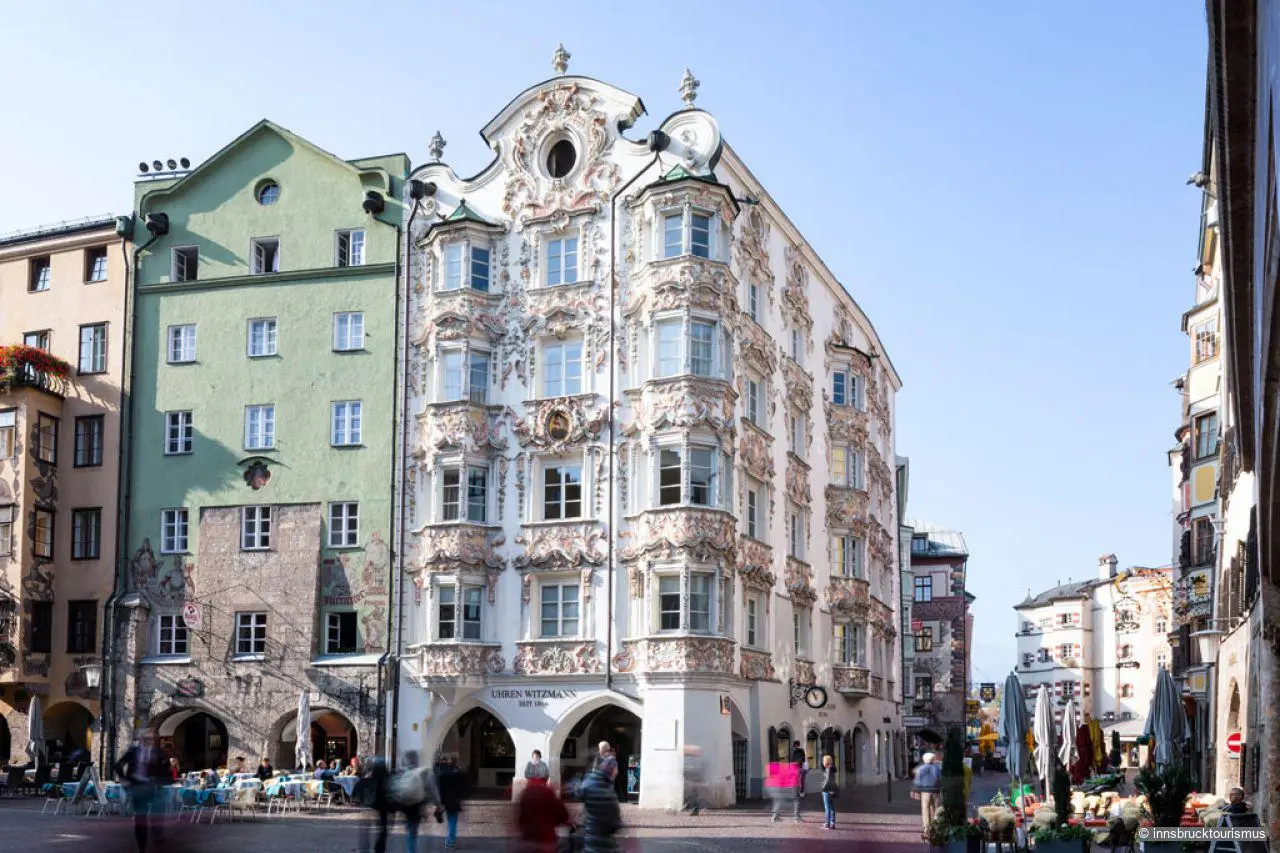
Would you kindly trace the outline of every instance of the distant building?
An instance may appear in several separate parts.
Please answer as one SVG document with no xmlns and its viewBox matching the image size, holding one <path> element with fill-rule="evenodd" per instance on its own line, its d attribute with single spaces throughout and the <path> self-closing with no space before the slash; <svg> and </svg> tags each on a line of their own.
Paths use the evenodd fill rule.
<svg viewBox="0 0 1280 853">
<path fill-rule="evenodd" d="M 1111 731 L 1118 731 L 1128 751 L 1143 731 L 1158 668 L 1170 666 L 1169 634 L 1172 603 L 1172 571 L 1167 568 L 1133 568 L 1120 572 L 1114 554 L 1100 558 L 1097 578 L 1063 584 L 1028 597 L 1015 607 L 1018 619 L 1016 638 L 1018 659 L 1016 671 L 1031 710 L 1042 687 L 1051 689 L 1055 703 L 1055 719 L 1060 721 L 1066 705 L 1074 702 L 1078 722 L 1088 717 L 1098 719 L 1109 740 Z"/>
<path fill-rule="evenodd" d="M 970 607 L 975 598 L 966 589 L 968 551 L 963 534 L 921 521 L 907 522 L 912 531 L 910 555 L 911 577 L 911 638 L 913 646 L 909 684 L 910 715 L 927 721 L 927 728 L 940 735 L 948 727 L 966 723 L 966 701 L 970 679 Z"/>
<path fill-rule="evenodd" d="M 119 414 L 124 361 L 126 240 L 117 234 L 117 219 L 107 216 L 0 237 L 0 467 L 0 764 L 25 763 L 31 701 L 42 702 L 47 756 L 51 760 L 82 746 L 97 754 L 91 726 L 99 714 L 103 609 L 113 587 L 117 517 Z"/>
</svg>

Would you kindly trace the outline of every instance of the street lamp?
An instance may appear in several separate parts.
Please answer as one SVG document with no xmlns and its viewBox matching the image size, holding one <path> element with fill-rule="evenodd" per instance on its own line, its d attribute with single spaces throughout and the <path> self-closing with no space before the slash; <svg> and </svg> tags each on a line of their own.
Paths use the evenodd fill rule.
<svg viewBox="0 0 1280 853">
<path fill-rule="evenodd" d="M 1196 643 L 1202 665 L 1215 663 L 1223 632 L 1215 628 L 1211 628 L 1191 633 L 1191 637 Z"/>
<path fill-rule="evenodd" d="M 95 689 L 100 688 L 103 668 L 101 664 L 94 663 L 83 666 L 81 671 L 85 679 L 86 687 L 90 689 Z"/>
</svg>

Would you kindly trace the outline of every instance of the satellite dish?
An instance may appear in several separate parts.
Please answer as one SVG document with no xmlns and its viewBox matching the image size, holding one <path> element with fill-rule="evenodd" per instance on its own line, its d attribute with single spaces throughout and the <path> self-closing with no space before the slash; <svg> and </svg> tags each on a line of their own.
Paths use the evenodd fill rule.
<svg viewBox="0 0 1280 853">
<path fill-rule="evenodd" d="M 155 160 L 152 164 L 154 171 L 161 171 L 163 168 L 163 163 L 159 160 Z"/>
<path fill-rule="evenodd" d="M 177 164 L 175 160 L 169 159 L 166 164 L 167 168 L 171 171 L 177 169 Z"/>
<path fill-rule="evenodd" d="M 147 173 L 149 170 L 148 164 L 144 161 L 139 163 L 139 171 L 142 173 Z"/>
<path fill-rule="evenodd" d="M 190 161 L 187 157 L 182 157 L 179 161 L 180 166 L 184 169 L 190 168 Z"/>
</svg>

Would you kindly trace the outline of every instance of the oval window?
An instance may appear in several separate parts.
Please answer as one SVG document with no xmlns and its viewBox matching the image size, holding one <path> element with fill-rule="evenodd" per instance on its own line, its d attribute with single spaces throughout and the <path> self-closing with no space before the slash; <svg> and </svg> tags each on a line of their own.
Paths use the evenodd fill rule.
<svg viewBox="0 0 1280 853">
<path fill-rule="evenodd" d="M 267 181 L 260 185 L 256 194 L 257 201 L 264 206 L 272 204 L 276 202 L 280 195 L 280 188 L 278 184 L 273 181 Z"/>
<path fill-rule="evenodd" d="M 546 162 L 547 173 L 553 178 L 563 178 L 571 172 L 576 162 L 576 151 L 571 141 L 567 139 L 562 139 L 553 144 L 548 152 Z"/>
</svg>

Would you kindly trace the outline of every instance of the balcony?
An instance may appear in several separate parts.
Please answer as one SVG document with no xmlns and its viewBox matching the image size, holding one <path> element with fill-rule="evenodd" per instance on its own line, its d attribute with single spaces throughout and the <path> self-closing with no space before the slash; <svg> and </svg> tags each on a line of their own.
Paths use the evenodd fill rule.
<svg viewBox="0 0 1280 853">
<path fill-rule="evenodd" d="M 419 650 L 420 677 L 426 679 L 454 679 L 461 676 L 483 676 L 501 673 L 506 667 L 505 661 L 500 653 L 501 646 L 496 644 L 466 643 L 446 641 L 429 643 Z"/>
<path fill-rule="evenodd" d="M 72 367 L 66 362 L 37 347 L 21 345 L 0 346 L 0 394 L 6 394 L 16 389 L 29 388 L 62 397 L 65 393 Z"/>
<path fill-rule="evenodd" d="M 728 512 L 715 508 L 680 505 L 646 509 L 630 519 L 631 530 L 620 535 L 623 542 L 620 552 L 622 560 L 635 559 L 641 556 L 669 557 L 683 553 L 698 559 L 735 559 L 736 519 Z"/>
<path fill-rule="evenodd" d="M 864 667 L 848 665 L 834 665 L 832 669 L 834 689 L 847 697 L 864 697 L 870 695 L 870 670 Z"/>
<path fill-rule="evenodd" d="M 770 653 L 766 652 L 750 650 L 745 648 L 741 650 L 741 657 L 739 675 L 744 678 L 754 680 L 775 680 L 775 672 Z"/>
<path fill-rule="evenodd" d="M 673 377 L 647 380 L 641 389 L 629 389 L 625 393 L 632 410 L 632 417 L 623 427 L 623 432 L 629 436 L 650 435 L 660 430 L 704 428 L 724 438 L 731 436 L 734 426 L 736 394 L 729 382 L 717 378 L 682 375 Z"/>
<path fill-rule="evenodd" d="M 595 640 L 529 640 L 516 642 L 517 653 L 511 668 L 518 675 L 569 675 L 601 672 L 601 663 L 598 657 Z"/>
<path fill-rule="evenodd" d="M 477 340 L 497 341 L 505 332 L 505 327 L 498 313 L 502 294 L 484 292 L 466 288 L 452 290 L 435 290 L 425 302 L 423 313 L 423 325 L 413 342 L 432 350 L 439 342 Z"/>
<path fill-rule="evenodd" d="M 747 473 L 762 482 L 771 482 L 775 475 L 775 467 L 771 450 L 773 438 L 749 422 L 744 422 L 738 449 L 739 457 Z"/>
<path fill-rule="evenodd" d="M 871 605 L 868 580 L 854 577 L 831 576 L 827 583 L 824 602 L 831 611 L 833 617 L 844 617 L 864 622 L 869 616 Z"/>
<path fill-rule="evenodd" d="M 847 529 L 859 536 L 866 536 L 870 503 L 868 494 L 865 490 L 828 485 L 825 490 L 827 509 L 827 526 L 836 529 Z"/>
<path fill-rule="evenodd" d="M 689 255 L 682 255 L 674 258 L 648 261 L 632 278 L 626 294 L 623 311 L 625 317 L 637 316 L 647 321 L 656 312 L 687 309 L 701 310 L 731 318 L 737 311 L 737 282 L 728 265 L 720 261 Z"/>
<path fill-rule="evenodd" d="M 736 642 L 727 638 L 706 636 L 659 636 L 623 642 L 623 652 L 618 655 L 615 664 L 620 672 L 665 673 L 708 673 L 733 674 Z"/>
</svg>

